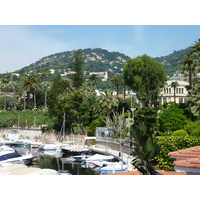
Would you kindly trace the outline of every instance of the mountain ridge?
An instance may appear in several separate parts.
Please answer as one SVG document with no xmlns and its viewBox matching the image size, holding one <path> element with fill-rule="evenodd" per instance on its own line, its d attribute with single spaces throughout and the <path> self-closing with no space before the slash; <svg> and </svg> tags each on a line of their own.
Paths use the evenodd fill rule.
<svg viewBox="0 0 200 200">
<path fill-rule="evenodd" d="M 93 71 L 97 72 L 104 71 L 108 71 L 121 74 L 127 59 L 130 59 L 130 57 L 122 53 L 115 51 L 111 52 L 105 49 L 99 48 L 88 48 L 84 49 L 80 49 L 83 53 L 85 59 L 85 63 L 83 67 L 83 71 Z M 49 55 L 42 58 L 31 64 L 20 69 L 15 71 L 15 73 L 25 73 L 34 72 L 38 73 L 42 71 L 43 68 L 47 67 L 53 69 L 58 73 L 63 73 L 72 70 L 71 59 L 75 50 L 70 51 L 65 51 Z M 175 49 L 173 53 L 168 55 L 159 57 L 154 58 L 163 65 L 167 75 L 173 75 L 180 67 L 183 63 L 184 56 L 189 52 L 189 48 L 185 48 L 187 49 L 183 49 L 176 51 Z"/>
</svg>

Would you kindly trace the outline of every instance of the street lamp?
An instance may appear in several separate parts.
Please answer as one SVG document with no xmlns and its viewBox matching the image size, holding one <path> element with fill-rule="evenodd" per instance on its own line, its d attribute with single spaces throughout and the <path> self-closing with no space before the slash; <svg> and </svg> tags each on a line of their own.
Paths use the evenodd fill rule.
<svg viewBox="0 0 200 200">
<path fill-rule="evenodd" d="M 123 171 L 123 147 L 121 150 L 121 146 L 122 148 L 126 141 L 125 139 L 124 139 L 118 139 L 118 140 L 120 144 L 120 150 L 121 156 L 120 154 L 122 162 L 121 167 L 121 171 Z"/>
</svg>

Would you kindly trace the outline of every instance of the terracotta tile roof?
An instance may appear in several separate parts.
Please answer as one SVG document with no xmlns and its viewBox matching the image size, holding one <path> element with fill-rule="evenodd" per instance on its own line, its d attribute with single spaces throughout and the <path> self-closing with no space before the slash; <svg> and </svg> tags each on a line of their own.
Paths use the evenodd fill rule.
<svg viewBox="0 0 200 200">
<path fill-rule="evenodd" d="M 171 158 L 175 158 L 178 160 L 174 161 L 174 166 L 180 167 L 195 168 L 200 168 L 200 146 L 196 146 L 194 147 L 188 148 L 172 152 L 169 153 L 169 155 Z"/>
<path fill-rule="evenodd" d="M 196 146 L 194 147 L 188 148 L 172 152 L 169 153 L 169 156 L 172 158 L 186 157 L 199 158 L 200 160 L 200 146 Z"/>
<path fill-rule="evenodd" d="M 163 175 L 186 175 L 186 173 L 184 172 L 176 172 L 172 171 L 158 170 L 159 173 Z M 136 171 L 123 172 L 119 173 L 105 174 L 106 175 L 141 175 L 141 173 L 140 172 L 136 170 Z"/>
</svg>

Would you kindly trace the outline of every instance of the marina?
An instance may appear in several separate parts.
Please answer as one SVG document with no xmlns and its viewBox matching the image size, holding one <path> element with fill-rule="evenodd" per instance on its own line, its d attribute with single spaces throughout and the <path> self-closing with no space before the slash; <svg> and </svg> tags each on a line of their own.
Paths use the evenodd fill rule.
<svg viewBox="0 0 200 200">
<path fill-rule="evenodd" d="M 17 174 L 16 166 L 20 167 L 19 168 L 19 175 L 23 174 L 24 169 L 24 175 L 29 174 L 36 175 L 34 174 L 47 175 L 47 174 L 54 175 L 97 175 L 113 173 L 128 171 L 129 167 L 127 162 L 125 162 L 118 157 L 119 153 L 114 151 L 106 152 L 105 149 L 94 147 L 88 147 L 76 145 L 72 143 L 64 144 L 60 143 L 56 144 L 50 143 L 36 143 L 28 141 L 24 142 L 21 141 L 8 143 L 8 140 L 6 146 L 5 144 L 0 147 L 2 153 L 4 148 L 6 153 L 10 152 L 9 153 L 9 157 L 15 154 L 16 158 L 12 158 L 10 162 L 4 158 L 4 162 L 0 160 L 0 173 L 5 175 L 10 174 Z M 2 159 L 7 156 L 2 155 Z M 14 153 L 10 150 L 14 149 Z M 14 171 L 11 170 L 14 167 Z M 10 168 L 10 170 L 12 171 L 8 172 Z M 20 166 L 24 165 L 25 167 Z"/>
</svg>

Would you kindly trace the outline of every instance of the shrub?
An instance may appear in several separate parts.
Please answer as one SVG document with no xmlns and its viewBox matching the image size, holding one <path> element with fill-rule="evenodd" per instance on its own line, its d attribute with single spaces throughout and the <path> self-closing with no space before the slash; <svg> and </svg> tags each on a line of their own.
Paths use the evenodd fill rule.
<svg viewBox="0 0 200 200">
<path fill-rule="evenodd" d="M 186 136 L 159 136 L 157 137 L 158 141 L 158 145 L 160 146 L 160 152 L 158 156 L 156 157 L 156 161 L 159 163 L 155 166 L 159 169 L 162 170 L 174 170 L 173 165 L 173 163 L 175 159 L 171 159 L 168 154 L 169 154 L 169 152 L 177 151 L 178 150 L 200 145 L 200 137 Z"/>
<path fill-rule="evenodd" d="M 188 136 L 188 135 L 187 131 L 183 130 L 176 130 L 178 131 L 174 131 L 171 135 L 172 136 Z"/>
<path fill-rule="evenodd" d="M 184 126 L 184 130 L 187 131 L 189 135 L 200 137 L 200 121 L 199 120 L 197 121 L 191 122 Z"/>
</svg>

